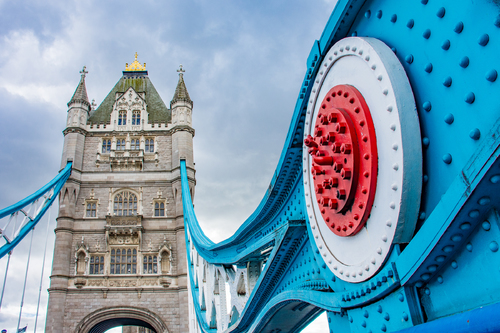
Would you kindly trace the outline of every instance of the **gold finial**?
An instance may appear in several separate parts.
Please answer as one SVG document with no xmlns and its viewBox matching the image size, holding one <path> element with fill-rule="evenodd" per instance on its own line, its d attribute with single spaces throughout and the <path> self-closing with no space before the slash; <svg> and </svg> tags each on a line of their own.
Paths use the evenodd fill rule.
<svg viewBox="0 0 500 333">
<path fill-rule="evenodd" d="M 86 66 L 83 66 L 82 72 L 81 70 L 80 73 L 83 79 L 84 78 L 85 78 L 87 73 L 89 72 L 87 71 L 86 70 Z"/>
<path fill-rule="evenodd" d="M 139 53 L 135 52 L 135 58 L 134 62 L 130 64 L 130 67 L 126 62 L 125 71 L 145 71 L 146 69 L 146 64 L 145 62 L 142 66 L 137 60 L 138 54 Z"/>
<path fill-rule="evenodd" d="M 181 65 L 180 63 L 179 68 L 177 71 L 179 74 L 180 75 L 184 75 L 182 74 L 186 71 L 183 69 L 182 63 Z"/>
</svg>

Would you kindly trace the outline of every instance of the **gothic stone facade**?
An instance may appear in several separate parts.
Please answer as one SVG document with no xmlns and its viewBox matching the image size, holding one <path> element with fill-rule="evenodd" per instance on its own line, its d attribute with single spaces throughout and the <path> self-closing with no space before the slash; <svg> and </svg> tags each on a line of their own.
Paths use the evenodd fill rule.
<svg viewBox="0 0 500 333">
<path fill-rule="evenodd" d="M 64 132 L 64 147 L 62 157 L 62 168 L 69 161 L 73 162 L 72 174 L 61 192 L 54 253 L 46 328 L 46 333 L 67 332 L 103 332 L 110 327 L 124 325 L 137 326 L 131 332 L 188 332 L 188 287 L 186 271 L 186 248 L 182 206 L 179 162 L 181 158 L 186 160 L 193 196 L 194 188 L 193 138 L 194 132 L 191 124 L 192 104 L 185 86 L 182 67 L 179 71 L 179 83 L 168 109 L 152 84 L 144 67 L 136 61 L 127 67 L 119 81 L 97 109 L 89 103 L 85 85 L 85 67 L 75 93 L 68 105 L 67 126 Z"/>
</svg>

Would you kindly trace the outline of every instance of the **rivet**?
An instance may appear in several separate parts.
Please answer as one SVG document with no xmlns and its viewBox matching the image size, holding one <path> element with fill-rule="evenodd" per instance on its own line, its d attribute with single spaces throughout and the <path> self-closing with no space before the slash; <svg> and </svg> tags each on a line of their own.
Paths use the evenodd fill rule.
<svg viewBox="0 0 500 333">
<path fill-rule="evenodd" d="M 439 18 L 443 18 L 445 14 L 445 9 L 446 8 L 443 7 L 439 8 L 436 14 Z"/>
<path fill-rule="evenodd" d="M 456 25 L 454 29 L 454 31 L 458 34 L 460 34 L 463 30 L 464 26 L 463 22 L 459 21 Z"/>
<path fill-rule="evenodd" d="M 424 173 L 423 178 L 423 182 L 426 183 L 428 182 L 428 175 L 425 175 Z"/>
<path fill-rule="evenodd" d="M 496 80 L 498 75 L 496 70 L 494 69 L 493 69 L 486 73 L 486 76 L 485 76 L 488 81 L 493 82 Z"/>
<path fill-rule="evenodd" d="M 426 216 L 426 213 L 425 212 L 421 212 L 419 216 L 420 221 L 421 220 L 425 220 Z"/>
<path fill-rule="evenodd" d="M 489 35 L 487 34 L 483 34 L 483 35 L 479 37 L 478 44 L 482 46 L 486 46 L 488 44 L 489 40 Z"/>
<path fill-rule="evenodd" d="M 386 312 L 384 315 L 384 319 L 387 321 L 391 320 L 390 319 L 390 317 L 388 313 Z"/>
<path fill-rule="evenodd" d="M 423 38 L 428 39 L 430 37 L 431 33 L 430 29 L 426 29 L 423 33 L 423 35 L 422 33 Z"/>
<path fill-rule="evenodd" d="M 430 111 L 432 108 L 432 106 L 430 102 L 428 101 L 427 101 L 422 104 L 424 105 L 422 105 L 424 110 L 426 111 Z"/>
<path fill-rule="evenodd" d="M 395 23 L 397 20 L 397 15 L 395 14 L 394 13 L 391 17 L 390 21 L 393 23 Z"/>
<path fill-rule="evenodd" d="M 430 289 L 426 288 L 425 289 L 424 291 L 426 295 L 430 295 L 431 291 L 430 293 Z"/>
<path fill-rule="evenodd" d="M 424 137 L 422 140 L 422 145 L 423 143 L 424 147 L 428 147 L 430 142 L 429 138 L 428 137 Z"/>
<path fill-rule="evenodd" d="M 427 73 L 431 73 L 433 69 L 433 67 L 432 63 L 428 63 L 425 67 L 424 69 Z"/>
<path fill-rule="evenodd" d="M 438 283 L 442 284 L 443 282 L 443 277 L 442 276 L 438 276 L 437 279 Z"/>
<path fill-rule="evenodd" d="M 436 262 L 440 263 L 445 261 L 446 257 L 447 256 L 441 255 L 439 257 L 438 255 L 435 259 Z"/>
<path fill-rule="evenodd" d="M 391 188 L 393 189 L 391 190 L 397 191 L 398 187 L 399 186 L 395 183 L 394 183 Z"/>
<path fill-rule="evenodd" d="M 366 321 L 363 320 L 363 322 L 361 324 L 362 327 L 366 328 L 367 324 L 366 325 Z"/>
<path fill-rule="evenodd" d="M 478 210 L 473 210 L 469 212 L 469 217 L 474 218 L 476 218 L 480 215 Z"/>
<path fill-rule="evenodd" d="M 353 319 L 352 316 L 349 316 L 349 319 L 350 323 L 353 323 Z"/>
<path fill-rule="evenodd" d="M 376 17 L 380 19 L 381 18 L 383 13 L 382 12 L 380 9 L 378 12 L 377 10 Z"/>
<path fill-rule="evenodd" d="M 490 225 L 489 221 L 485 221 L 482 223 L 482 227 L 485 231 L 489 231 L 491 228 L 491 223 Z"/>
<path fill-rule="evenodd" d="M 412 64 L 414 60 L 414 59 L 413 55 L 410 54 L 405 57 L 405 61 L 409 64 Z"/>
<path fill-rule="evenodd" d="M 480 137 L 480 130 L 477 128 L 474 129 L 469 132 L 470 139 L 471 137 L 474 140 L 478 140 Z"/>
<path fill-rule="evenodd" d="M 452 78 L 448 76 L 448 77 L 445 78 L 443 82 L 443 85 L 446 87 L 450 87 L 452 84 Z"/>
<path fill-rule="evenodd" d="M 480 206 L 481 205 L 483 206 L 489 204 L 491 201 L 489 197 L 487 196 L 480 198 L 478 202 Z"/>
<path fill-rule="evenodd" d="M 395 142 L 392 147 L 393 150 L 397 151 L 398 150 L 398 146 Z"/>
<path fill-rule="evenodd" d="M 417 288 L 421 288 L 423 286 L 423 282 L 421 281 L 417 281 L 415 284 L 415 285 Z"/>
<path fill-rule="evenodd" d="M 459 266 L 458 265 L 456 261 L 454 259 L 451 263 L 451 267 L 455 269 Z"/>
<path fill-rule="evenodd" d="M 388 331 L 387 330 L 387 328 L 385 324 L 384 323 L 381 327 L 381 330 L 384 332 Z"/>
<path fill-rule="evenodd" d="M 452 158 L 451 154 L 447 153 L 443 155 L 442 159 L 444 163 L 449 164 L 452 162 Z"/>
<path fill-rule="evenodd" d="M 369 316 L 369 314 L 367 310 L 364 310 L 363 316 L 366 318 L 370 317 Z"/>
<path fill-rule="evenodd" d="M 395 209 L 396 206 L 394 202 L 391 202 L 390 204 L 390 208 L 393 209 Z"/>
<path fill-rule="evenodd" d="M 431 276 L 429 273 L 425 273 L 421 275 L 421 278 L 425 281 L 427 281 Z"/>
<path fill-rule="evenodd" d="M 378 305 L 376 310 L 377 312 L 382 313 L 383 310 L 381 305 Z"/>
<path fill-rule="evenodd" d="M 371 262 L 374 266 L 376 264 L 376 260 L 377 259 L 373 258 L 372 257 Z"/>
<path fill-rule="evenodd" d="M 387 96 L 388 94 L 388 89 L 384 89 L 383 92 L 383 94 Z"/>
<path fill-rule="evenodd" d="M 450 41 L 448 40 L 446 40 L 442 43 L 441 48 L 444 50 L 448 50 L 450 47 Z"/>
<path fill-rule="evenodd" d="M 448 124 L 452 124 L 454 122 L 454 118 L 453 114 L 449 113 L 445 116 L 444 121 Z"/>
<path fill-rule="evenodd" d="M 393 131 L 397 130 L 396 129 L 396 125 L 395 124 L 391 124 L 390 129 Z"/>
<path fill-rule="evenodd" d="M 408 321 L 409 317 L 408 318 L 408 314 L 407 314 L 404 312 L 403 311 L 403 316 L 402 317 L 404 321 Z"/>
<path fill-rule="evenodd" d="M 396 163 L 394 165 L 393 163 L 393 168 L 396 172 L 397 171 L 399 167 L 397 163 Z"/>
<path fill-rule="evenodd" d="M 392 112 L 393 108 L 392 106 L 388 106 L 387 109 L 388 112 Z"/>
<path fill-rule="evenodd" d="M 494 24 L 495 26 L 500 28 L 500 15 L 498 16 L 497 16 L 494 22 Z"/>
<path fill-rule="evenodd" d="M 452 245 L 448 245 L 444 247 L 443 248 L 443 252 L 447 253 L 451 253 L 453 250 L 454 246 Z"/>
<path fill-rule="evenodd" d="M 466 247 L 467 251 L 472 252 L 473 247 L 471 243 L 469 243 L 471 242 L 467 243 Z"/>
<path fill-rule="evenodd" d="M 460 234 L 456 234 L 452 236 L 451 239 L 452 241 L 457 242 L 461 241 L 462 239 L 462 235 Z"/>
<path fill-rule="evenodd" d="M 459 228 L 462 230 L 466 230 L 470 229 L 471 225 L 469 222 L 465 222 L 461 224 Z"/>
<path fill-rule="evenodd" d="M 371 16 L 371 11 L 369 10 L 367 10 L 364 15 L 366 18 L 370 18 Z"/>
<path fill-rule="evenodd" d="M 369 265 L 365 265 L 365 270 L 368 271 L 369 271 L 370 267 L 369 269 Z"/>
<path fill-rule="evenodd" d="M 379 247 L 376 252 L 380 255 L 382 254 L 382 249 Z"/>
<path fill-rule="evenodd" d="M 369 55 L 365 56 L 365 61 L 369 61 L 370 59 Z"/>
<path fill-rule="evenodd" d="M 491 183 L 496 184 L 499 182 L 500 182 L 500 175 L 495 175 L 491 177 L 490 180 Z"/>
<path fill-rule="evenodd" d="M 415 20 L 411 19 L 407 22 L 406 26 L 410 29 L 412 29 L 414 25 L 414 21 Z"/>
<path fill-rule="evenodd" d="M 386 235 L 383 235 L 382 237 L 382 241 L 384 242 L 388 242 L 386 241 L 388 240 Z"/>
<path fill-rule="evenodd" d="M 492 241 L 489 245 L 490 250 L 493 252 L 497 252 L 499 248 L 499 246 L 497 242 L 496 241 Z"/>
<path fill-rule="evenodd" d="M 460 60 L 459 65 L 463 68 L 469 67 L 468 66 L 470 62 L 469 58 L 466 56 L 465 56 Z"/>
<path fill-rule="evenodd" d="M 382 81 L 382 77 L 383 79 L 382 75 L 380 75 L 376 78 L 380 81 Z"/>
<path fill-rule="evenodd" d="M 396 53 L 397 55 L 397 49 L 394 47 L 392 47 L 391 49 L 395 55 Z"/>
<path fill-rule="evenodd" d="M 392 223 L 391 220 L 389 220 L 386 222 L 386 226 L 388 227 L 392 227 Z"/>
<path fill-rule="evenodd" d="M 427 267 L 427 270 L 430 272 L 434 272 L 436 271 L 438 266 L 436 265 L 431 265 Z"/>
</svg>

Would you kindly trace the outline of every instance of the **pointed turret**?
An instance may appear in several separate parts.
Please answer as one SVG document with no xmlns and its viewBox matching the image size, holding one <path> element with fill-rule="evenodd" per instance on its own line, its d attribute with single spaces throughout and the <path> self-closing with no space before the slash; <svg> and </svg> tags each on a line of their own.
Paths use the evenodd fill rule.
<svg viewBox="0 0 500 333">
<path fill-rule="evenodd" d="M 90 107 L 90 103 L 88 97 L 85 82 L 85 78 L 88 71 L 86 71 L 86 66 L 84 66 L 82 70 L 81 72 L 80 70 L 81 76 L 81 78 L 79 83 L 72 98 L 71 99 L 68 103 L 68 108 L 71 104 L 76 103 L 80 103 L 86 105 Z"/>
<path fill-rule="evenodd" d="M 180 67 L 177 71 L 179 74 L 179 80 L 172 100 L 170 104 L 172 108 L 175 103 L 181 101 L 188 103 L 193 107 L 193 103 L 189 96 L 183 77 L 183 72 L 184 74 L 185 70 L 184 71 L 181 64 Z"/>
</svg>

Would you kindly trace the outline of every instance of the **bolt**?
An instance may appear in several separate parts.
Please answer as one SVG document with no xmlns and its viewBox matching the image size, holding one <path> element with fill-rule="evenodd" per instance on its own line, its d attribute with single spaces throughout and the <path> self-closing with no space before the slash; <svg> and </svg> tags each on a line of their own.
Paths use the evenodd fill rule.
<svg viewBox="0 0 500 333">
<path fill-rule="evenodd" d="M 328 116 L 328 121 L 332 123 L 337 123 L 338 119 L 338 114 L 336 113 L 330 113 Z"/>
<path fill-rule="evenodd" d="M 329 183 L 330 187 L 337 187 L 338 185 L 338 178 L 331 177 L 329 180 Z"/>
<path fill-rule="evenodd" d="M 322 115 L 320 119 L 320 120 L 323 125 L 327 125 L 329 122 L 328 117 L 326 115 Z"/>
<path fill-rule="evenodd" d="M 342 144 L 341 148 L 341 152 L 345 154 L 350 154 L 351 152 L 351 144 L 347 143 L 343 143 L 345 144 Z"/>
<path fill-rule="evenodd" d="M 335 140 L 335 133 L 333 132 L 329 132 L 326 137 L 326 139 L 330 142 L 334 142 Z"/>
<path fill-rule="evenodd" d="M 317 137 L 321 136 L 322 134 L 322 129 L 320 127 L 316 127 L 314 132 L 314 136 Z"/>
<path fill-rule="evenodd" d="M 312 148 L 317 148 L 318 146 L 318 145 L 314 140 L 314 138 L 310 135 L 308 135 L 304 141 L 304 143 L 307 147 Z"/>
<path fill-rule="evenodd" d="M 346 123 L 342 122 L 336 125 L 335 130 L 338 133 L 345 133 L 346 131 Z"/>
<path fill-rule="evenodd" d="M 328 145 L 330 143 L 328 139 L 328 138 L 323 136 L 323 137 L 320 138 L 320 144 L 323 145 Z"/>
<path fill-rule="evenodd" d="M 320 205 L 324 207 L 328 207 L 329 205 L 329 203 L 330 199 L 326 197 L 322 197 L 320 200 Z"/>
<path fill-rule="evenodd" d="M 323 186 L 325 189 L 329 189 L 330 188 L 330 184 L 329 180 L 325 180 L 327 179 L 323 180 Z"/>
<path fill-rule="evenodd" d="M 337 142 L 335 142 L 332 147 L 333 152 L 336 153 L 340 153 L 341 151 L 341 144 Z"/>
<path fill-rule="evenodd" d="M 336 210 L 338 207 L 338 201 L 335 199 L 331 199 L 329 202 L 329 208 L 332 209 Z M 333 226 L 334 228 L 334 225 Z"/>
<path fill-rule="evenodd" d="M 316 187 L 316 193 L 320 194 L 323 193 L 323 188 L 321 184 L 317 184 Z"/>
<path fill-rule="evenodd" d="M 321 168 L 317 166 L 313 166 L 312 170 L 311 171 L 313 175 L 320 175 L 325 173 L 325 171 Z"/>
<path fill-rule="evenodd" d="M 340 173 L 342 169 L 343 165 L 339 163 L 335 162 L 333 165 L 333 169 L 338 173 Z"/>
<path fill-rule="evenodd" d="M 343 168 L 341 171 L 341 177 L 344 179 L 349 180 L 351 178 L 352 174 L 351 170 L 348 168 Z"/>
<path fill-rule="evenodd" d="M 337 199 L 341 200 L 345 200 L 346 196 L 346 192 L 345 189 L 338 189 L 336 194 L 337 198 Z"/>
</svg>

